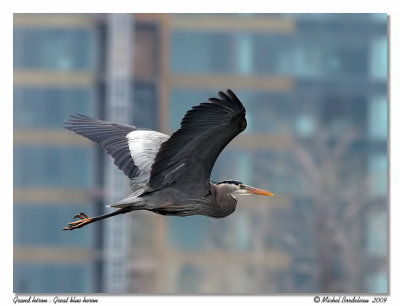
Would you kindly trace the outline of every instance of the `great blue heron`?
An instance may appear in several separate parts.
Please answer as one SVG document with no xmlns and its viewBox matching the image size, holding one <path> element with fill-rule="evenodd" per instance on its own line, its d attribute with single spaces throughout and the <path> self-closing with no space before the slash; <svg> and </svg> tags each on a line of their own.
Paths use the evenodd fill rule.
<svg viewBox="0 0 400 306">
<path fill-rule="evenodd" d="M 238 181 L 228 180 L 216 183 L 210 181 L 210 175 L 215 162 L 219 154 L 232 139 L 246 128 L 247 124 L 245 116 L 246 111 L 241 102 L 229 88 L 226 93 L 219 91 L 219 98 L 210 98 L 208 102 L 204 102 L 188 111 L 184 117 L 179 128 L 171 137 L 155 131 L 94 119 L 81 115 L 75 115 L 67 122 L 65 127 L 70 130 L 100 144 L 114 159 L 115 165 L 125 173 L 131 181 L 131 187 L 132 193 L 126 198 L 109 206 L 118 209 L 108 214 L 90 218 L 82 212 L 74 217 L 77 221 L 69 223 L 63 230 L 73 230 L 102 219 L 137 210 L 146 210 L 165 215 L 187 216 L 192 215 L 202 215 L 219 218 L 225 217 L 233 213 L 236 207 L 237 200 L 233 195 L 254 194 L 268 196 L 274 196 L 270 192 L 248 186 Z"/>
</svg>

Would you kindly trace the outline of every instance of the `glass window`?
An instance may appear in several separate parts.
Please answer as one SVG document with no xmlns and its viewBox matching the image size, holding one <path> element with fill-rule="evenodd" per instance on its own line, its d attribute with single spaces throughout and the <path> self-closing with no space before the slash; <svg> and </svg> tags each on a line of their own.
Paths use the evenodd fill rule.
<svg viewBox="0 0 400 306">
<path fill-rule="evenodd" d="M 385 13 L 371 13 L 373 14 L 368 14 L 373 21 L 382 23 L 386 24 L 387 22 L 387 14 Z"/>
<path fill-rule="evenodd" d="M 335 94 L 328 92 L 325 96 L 321 98 L 322 116 L 323 123 L 328 126 L 335 136 L 340 137 L 345 130 L 352 129 L 358 129 L 362 131 L 365 131 L 367 111 L 366 106 L 366 98 L 362 95 L 357 96 L 342 94 Z"/>
<path fill-rule="evenodd" d="M 78 212 L 83 211 L 89 215 L 93 215 L 92 210 L 92 206 L 83 204 L 81 205 L 58 205 L 22 204 L 14 204 L 13 224 L 14 226 L 13 236 L 14 234 L 14 245 L 19 246 L 23 245 L 28 246 L 53 245 L 66 246 L 89 246 L 91 242 L 90 237 L 91 229 L 83 231 L 72 231 L 66 235 L 61 229 L 67 225 L 67 223 L 72 221 L 72 217 Z"/>
<path fill-rule="evenodd" d="M 374 79 L 386 80 L 387 76 L 387 39 L 386 35 L 382 36 L 374 37 L 371 41 L 370 45 L 369 60 L 369 72 L 370 76 Z"/>
<path fill-rule="evenodd" d="M 35 69 L 45 69 L 66 71 L 73 70 L 90 70 L 94 68 L 95 59 L 94 52 L 94 30 L 87 28 L 76 29 L 34 28 L 14 28 L 14 68 Z"/>
<path fill-rule="evenodd" d="M 368 277 L 367 276 L 366 282 L 368 290 L 366 291 L 369 293 L 383 294 L 387 294 L 388 292 L 387 288 L 388 278 L 387 272 L 384 270 L 382 270 L 378 272 Z"/>
<path fill-rule="evenodd" d="M 218 33 L 191 32 L 179 31 L 175 31 L 171 33 L 170 54 L 170 66 L 172 72 L 181 72 L 185 73 L 194 72 L 200 73 L 213 72 L 233 72 L 235 68 L 235 63 L 233 50 L 235 50 L 234 46 L 235 42 L 234 38 L 232 34 Z"/>
<path fill-rule="evenodd" d="M 254 34 L 250 35 L 254 45 L 254 60 L 253 66 L 254 68 L 253 73 L 276 74 L 293 74 L 294 67 L 291 59 L 294 55 L 290 53 L 291 48 L 294 48 L 291 38 L 292 37 L 287 35 L 267 34 Z"/>
<path fill-rule="evenodd" d="M 188 73 L 236 73 L 245 75 L 256 72 L 277 73 L 277 64 L 280 60 L 280 56 L 284 56 L 289 46 L 288 36 L 271 34 L 233 33 L 220 33 L 194 32 L 176 31 L 171 34 L 171 46 L 170 59 L 171 69 L 173 72 Z"/>
<path fill-rule="evenodd" d="M 296 119 L 294 123 L 295 127 L 296 130 L 298 134 L 305 137 L 309 136 L 313 136 L 312 135 L 315 129 L 315 121 L 313 117 L 309 115 L 302 115 L 300 114 Z"/>
<path fill-rule="evenodd" d="M 68 119 L 69 115 L 76 114 L 93 115 L 93 91 L 88 88 L 30 88 L 14 87 L 14 109 L 13 113 L 14 119 L 14 127 L 18 128 L 33 127 L 47 128 L 51 127 L 60 128 L 63 126 L 63 122 Z"/>
<path fill-rule="evenodd" d="M 360 35 L 355 25 L 354 31 L 347 29 L 329 29 L 333 33 L 328 41 L 326 35 L 317 34 L 307 29 L 296 35 L 269 33 L 253 33 L 249 32 L 235 33 L 217 33 L 174 31 L 171 35 L 170 66 L 173 73 L 233 73 L 245 75 L 250 74 L 267 74 L 286 75 L 302 77 L 332 76 L 341 75 L 366 75 L 368 67 L 368 50 L 366 46 L 369 39 L 367 35 Z M 340 34 L 346 31 L 346 35 Z"/>
<path fill-rule="evenodd" d="M 369 189 L 372 196 L 379 197 L 381 196 L 386 197 L 387 195 L 387 157 L 386 153 L 377 153 L 371 154 L 368 160 L 369 175 L 371 179 L 371 186 Z"/>
<path fill-rule="evenodd" d="M 40 146 L 14 145 L 14 186 L 19 187 L 51 187 L 74 188 L 88 188 L 93 186 L 93 153 L 91 147 L 62 147 Z"/>
<path fill-rule="evenodd" d="M 368 111 L 368 134 L 371 139 L 376 140 L 387 140 L 387 99 L 386 95 L 381 95 L 379 96 L 374 96 L 369 100 Z"/>
<path fill-rule="evenodd" d="M 237 40 L 238 60 L 238 69 L 239 73 L 244 75 L 251 74 L 254 69 L 253 65 L 254 51 L 254 42 L 249 35 L 241 34 L 237 36 Z"/>
<path fill-rule="evenodd" d="M 367 50 L 363 48 L 359 48 L 352 46 L 348 46 L 344 40 L 327 41 L 322 37 L 312 37 L 304 34 L 290 39 L 284 37 L 272 38 L 264 38 L 258 37 L 255 58 L 255 65 L 259 70 L 256 72 L 265 72 L 302 77 L 332 76 L 339 75 L 361 75 L 366 73 L 367 65 Z"/>
<path fill-rule="evenodd" d="M 387 238 L 388 234 L 387 227 L 387 214 L 386 210 L 382 210 L 378 212 L 373 212 L 368 215 L 367 219 L 367 223 L 366 230 L 367 230 L 366 237 L 366 247 L 368 254 L 375 256 L 383 257 L 387 257 Z"/>
<path fill-rule="evenodd" d="M 158 43 L 157 28 L 153 26 L 149 26 L 140 24 L 136 26 L 134 38 L 134 65 L 133 69 L 136 77 L 142 77 L 146 78 L 155 76 L 158 71 L 158 58 L 157 49 Z"/>
<path fill-rule="evenodd" d="M 14 286 L 13 291 L 17 293 L 69 293 L 73 292 L 78 293 L 93 293 L 93 287 L 91 275 L 92 269 L 90 263 L 84 264 L 62 264 L 40 263 L 16 263 L 14 266 L 14 271 L 13 276 Z"/>
<path fill-rule="evenodd" d="M 156 86 L 151 83 L 143 82 L 135 82 L 134 87 L 133 93 L 134 97 L 133 110 L 133 125 L 142 128 L 146 128 L 150 129 L 157 130 L 158 126 L 158 111 Z"/>
</svg>

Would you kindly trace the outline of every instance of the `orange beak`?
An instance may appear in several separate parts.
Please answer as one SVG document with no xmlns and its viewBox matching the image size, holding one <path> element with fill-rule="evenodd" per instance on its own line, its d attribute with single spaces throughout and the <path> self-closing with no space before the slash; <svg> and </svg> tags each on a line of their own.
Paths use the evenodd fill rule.
<svg viewBox="0 0 400 306">
<path fill-rule="evenodd" d="M 267 191 L 260 189 L 249 186 L 245 186 L 244 188 L 248 193 L 252 194 L 268 196 L 274 196 L 274 194 L 268 191 Z"/>
</svg>

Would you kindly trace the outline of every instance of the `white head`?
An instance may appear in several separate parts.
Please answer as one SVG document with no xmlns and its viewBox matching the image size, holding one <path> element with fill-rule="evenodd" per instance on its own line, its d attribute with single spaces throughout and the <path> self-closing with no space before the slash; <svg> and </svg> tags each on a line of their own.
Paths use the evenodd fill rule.
<svg viewBox="0 0 400 306">
<path fill-rule="evenodd" d="M 223 189 L 227 194 L 234 195 L 255 195 L 274 196 L 274 194 L 270 192 L 260 189 L 254 187 L 248 186 L 238 181 L 232 180 L 226 180 L 228 181 L 223 181 L 216 184 Z"/>
</svg>

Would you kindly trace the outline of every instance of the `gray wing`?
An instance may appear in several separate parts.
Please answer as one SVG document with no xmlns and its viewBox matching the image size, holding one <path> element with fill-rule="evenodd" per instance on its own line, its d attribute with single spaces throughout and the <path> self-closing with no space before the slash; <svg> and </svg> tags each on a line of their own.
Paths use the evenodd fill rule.
<svg viewBox="0 0 400 306">
<path fill-rule="evenodd" d="M 149 192 L 163 188 L 174 183 L 174 188 L 185 190 L 185 186 L 197 195 L 207 194 L 210 175 L 215 162 L 220 153 L 229 142 L 237 135 L 246 128 L 245 109 L 241 102 L 231 90 L 227 90 L 227 93 L 219 92 L 220 99 L 210 97 L 209 102 L 202 103 L 188 111 L 182 120 L 180 128 L 167 141 L 162 144 L 158 153 L 152 166 L 149 183 Z"/>
<path fill-rule="evenodd" d="M 65 122 L 65 128 L 85 137 L 100 144 L 114 159 L 114 164 L 120 169 L 132 180 L 138 181 L 142 182 L 145 178 L 142 176 L 150 176 L 151 166 L 162 143 L 170 137 L 164 134 L 149 130 L 139 129 L 133 126 L 123 124 L 119 124 L 100 120 L 81 115 L 72 115 L 70 120 Z"/>
</svg>

